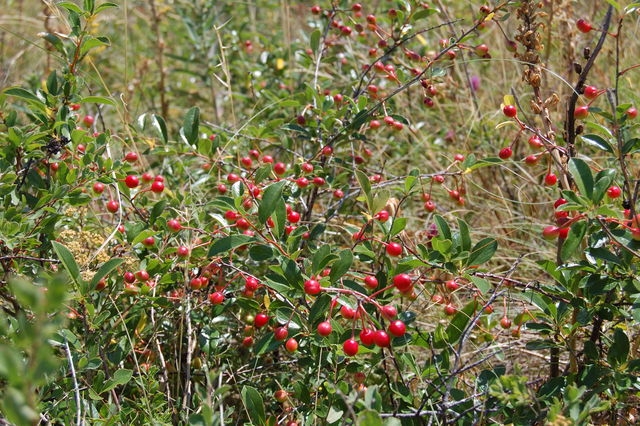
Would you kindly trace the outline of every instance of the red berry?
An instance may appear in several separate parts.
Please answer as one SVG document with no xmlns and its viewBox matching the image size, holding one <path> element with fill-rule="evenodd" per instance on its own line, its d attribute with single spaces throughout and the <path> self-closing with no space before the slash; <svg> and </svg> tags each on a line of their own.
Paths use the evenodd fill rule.
<svg viewBox="0 0 640 426">
<path fill-rule="evenodd" d="M 300 188 L 306 188 L 309 184 L 309 180 L 305 177 L 301 177 L 295 180 L 296 185 Z"/>
<path fill-rule="evenodd" d="M 524 161 L 527 165 L 532 166 L 538 163 L 540 157 L 534 154 L 529 154 L 531 155 L 526 156 L 524 160 Z"/>
<path fill-rule="evenodd" d="M 383 330 L 376 330 L 374 334 L 374 342 L 376 346 L 381 347 L 388 347 L 390 344 L 390 338 L 388 334 Z"/>
<path fill-rule="evenodd" d="M 288 397 L 288 392 L 282 389 L 278 389 L 274 394 L 274 399 L 275 397 L 276 401 L 281 402 L 281 403 L 286 401 Z"/>
<path fill-rule="evenodd" d="M 351 338 L 350 338 L 343 343 L 343 350 L 347 356 L 353 356 L 357 354 L 359 348 L 359 344 L 358 343 L 355 339 Z"/>
<path fill-rule="evenodd" d="M 364 282 L 367 287 L 371 289 L 376 289 L 378 286 L 378 281 L 376 277 L 371 275 L 369 275 L 364 278 Z"/>
<path fill-rule="evenodd" d="M 607 196 L 610 198 L 614 199 L 620 197 L 620 196 L 622 193 L 622 191 L 620 187 L 616 186 L 612 186 L 608 188 L 607 192 Z"/>
<path fill-rule="evenodd" d="M 264 155 L 261 161 L 265 164 L 269 164 L 274 162 L 274 160 L 272 156 L 270 155 Z"/>
<path fill-rule="evenodd" d="M 138 154 L 134 152 L 127 152 L 125 155 L 125 161 L 132 163 L 137 161 L 138 159 Z"/>
<path fill-rule="evenodd" d="M 151 191 L 155 193 L 159 193 L 163 192 L 164 188 L 164 183 L 161 181 L 157 181 L 157 180 L 153 182 L 151 186 Z"/>
<path fill-rule="evenodd" d="M 390 305 L 386 305 L 381 307 L 381 313 L 382 315 L 385 319 L 390 320 L 396 317 L 397 315 L 397 310 L 394 306 Z"/>
<path fill-rule="evenodd" d="M 287 214 L 287 220 L 292 223 L 298 223 L 300 220 L 300 213 L 299 213 L 295 211 L 291 211 L 291 212 Z"/>
<path fill-rule="evenodd" d="M 585 20 L 583 19 L 578 19 L 576 23 L 577 29 L 581 32 L 586 33 L 590 32 L 593 28 L 591 24 Z"/>
<path fill-rule="evenodd" d="M 124 281 L 127 283 L 131 283 L 135 282 L 135 274 L 129 271 L 128 271 L 123 274 Z"/>
<path fill-rule="evenodd" d="M 459 285 L 457 281 L 453 280 L 449 280 L 445 283 L 445 287 L 450 291 L 454 291 L 458 289 L 459 287 Z"/>
<path fill-rule="evenodd" d="M 285 347 L 287 351 L 291 353 L 295 352 L 298 348 L 298 343 L 296 339 L 294 338 L 289 338 L 285 344 Z"/>
<path fill-rule="evenodd" d="M 369 127 L 372 129 L 378 129 L 381 125 L 380 121 L 378 120 L 371 120 L 369 124 Z"/>
<path fill-rule="evenodd" d="M 373 345 L 375 342 L 375 331 L 371 329 L 365 328 L 360 332 L 359 336 L 360 340 L 364 345 L 369 346 Z"/>
<path fill-rule="evenodd" d="M 286 166 L 284 163 L 278 162 L 279 163 L 275 163 L 273 167 L 274 172 L 278 175 L 281 175 L 285 173 L 286 171 Z"/>
<path fill-rule="evenodd" d="M 87 127 L 89 127 L 93 125 L 95 121 L 94 117 L 91 115 L 85 115 L 83 119 L 83 124 Z"/>
<path fill-rule="evenodd" d="M 391 256 L 392 256 L 396 257 L 401 255 L 403 251 L 403 249 L 402 245 L 396 242 L 391 242 L 386 245 L 386 252 Z"/>
<path fill-rule="evenodd" d="M 103 183 L 99 182 L 95 182 L 93 186 L 93 192 L 97 193 L 95 194 L 100 194 L 104 191 L 105 187 L 105 186 Z"/>
<path fill-rule="evenodd" d="M 626 114 L 629 119 L 633 119 L 637 117 L 638 113 L 637 109 L 635 107 L 631 107 L 626 110 Z"/>
<path fill-rule="evenodd" d="M 245 278 L 245 289 L 252 292 L 257 290 L 260 286 L 260 281 L 256 278 L 252 276 L 248 276 L 246 277 Z"/>
<path fill-rule="evenodd" d="M 246 168 L 251 168 L 253 164 L 253 160 L 249 156 L 245 156 L 240 159 L 241 164 Z"/>
<path fill-rule="evenodd" d="M 177 255 L 180 257 L 184 258 L 188 256 L 190 252 L 189 248 L 185 246 L 182 245 L 177 248 Z"/>
<path fill-rule="evenodd" d="M 325 185 L 326 182 L 324 178 L 316 176 L 316 177 L 313 178 L 312 183 L 316 186 L 321 186 Z"/>
<path fill-rule="evenodd" d="M 202 278 L 198 277 L 195 277 L 191 279 L 189 283 L 192 290 L 198 290 L 202 288 L 203 286 L 203 282 Z"/>
<path fill-rule="evenodd" d="M 544 146 L 538 135 L 532 135 L 528 140 L 528 144 L 533 148 L 539 148 Z"/>
<path fill-rule="evenodd" d="M 427 212 L 432 212 L 436 210 L 436 204 L 432 201 L 428 201 L 424 203 L 424 207 Z"/>
<path fill-rule="evenodd" d="M 106 207 L 108 211 L 112 213 L 116 213 L 119 209 L 119 204 L 118 202 L 114 200 L 111 200 L 107 202 Z"/>
<path fill-rule="evenodd" d="M 389 213 L 387 210 L 383 210 L 374 215 L 374 218 L 381 222 L 386 222 L 389 218 Z"/>
<path fill-rule="evenodd" d="M 140 270 L 135 273 L 135 275 L 136 279 L 143 282 L 149 280 L 150 276 L 148 272 L 145 270 Z"/>
<path fill-rule="evenodd" d="M 445 314 L 450 316 L 454 315 L 457 311 L 457 309 L 455 305 L 451 303 L 449 303 L 445 306 L 444 310 Z"/>
<path fill-rule="evenodd" d="M 181 230 L 182 229 L 182 225 L 180 223 L 177 219 L 169 219 L 167 222 L 167 227 L 171 230 L 175 232 L 177 232 Z"/>
<path fill-rule="evenodd" d="M 317 329 L 318 334 L 325 337 L 331 334 L 332 330 L 331 322 L 327 321 L 323 321 L 318 324 Z"/>
<path fill-rule="evenodd" d="M 313 279 L 309 279 L 304 282 L 304 290 L 306 294 L 311 295 L 317 295 L 321 290 L 321 286 L 319 282 L 317 280 Z"/>
<path fill-rule="evenodd" d="M 260 328 L 266 325 L 269 321 L 269 316 L 265 313 L 260 313 L 256 314 L 254 320 L 253 324 L 256 328 Z"/>
<path fill-rule="evenodd" d="M 510 147 L 503 147 L 499 152 L 499 158 L 505 160 L 511 157 L 513 153 L 512 148 Z"/>
<path fill-rule="evenodd" d="M 284 326 L 279 326 L 281 327 L 277 327 L 274 331 L 274 336 L 276 340 L 281 341 L 282 341 L 287 338 L 288 334 L 288 328 Z"/>
<path fill-rule="evenodd" d="M 599 93 L 599 91 L 595 86 L 591 86 L 589 85 L 584 87 L 584 91 L 583 92 L 584 96 L 588 99 L 593 99 L 597 97 Z"/>
<path fill-rule="evenodd" d="M 393 282 L 394 286 L 400 291 L 402 292 L 406 292 L 412 288 L 412 281 L 411 277 L 407 274 L 406 273 L 402 273 L 395 276 L 394 275 Z"/>
<path fill-rule="evenodd" d="M 556 184 L 557 182 L 557 177 L 554 173 L 550 173 L 546 175 L 544 181 L 546 186 L 552 186 Z"/>
<path fill-rule="evenodd" d="M 575 108 L 574 113 L 574 117 L 577 119 L 583 119 L 587 117 L 588 117 L 589 111 L 589 106 L 585 105 L 584 106 L 580 106 Z"/>
<path fill-rule="evenodd" d="M 127 187 L 132 189 L 138 186 L 139 184 L 139 179 L 137 176 L 133 175 L 128 175 L 127 177 L 126 175 L 124 182 Z"/>
<path fill-rule="evenodd" d="M 553 225 L 549 225 L 543 229 L 542 234 L 543 238 L 547 239 L 548 240 L 552 240 L 557 238 L 559 234 L 559 229 L 558 227 Z"/>
<path fill-rule="evenodd" d="M 406 332 L 406 326 L 404 322 L 400 320 L 395 320 L 390 323 L 388 329 L 390 334 L 396 337 L 402 337 Z"/>
<path fill-rule="evenodd" d="M 216 292 L 209 294 L 209 299 L 210 303 L 214 305 L 218 305 L 224 302 L 225 297 L 223 293 L 221 292 Z"/>
<path fill-rule="evenodd" d="M 340 312 L 342 316 L 346 319 L 354 319 L 358 316 L 356 310 L 345 305 L 341 305 Z"/>
<path fill-rule="evenodd" d="M 248 336 L 244 338 L 242 342 L 242 346 L 247 348 L 252 346 L 254 342 L 254 341 L 253 337 L 249 336 Z"/>
<path fill-rule="evenodd" d="M 315 6 L 311 7 L 311 13 L 315 15 L 319 15 L 321 13 L 322 9 L 317 5 L 313 5 Z"/>
<path fill-rule="evenodd" d="M 155 244 L 155 238 L 152 236 L 150 236 L 143 239 L 142 244 L 146 246 L 147 247 L 153 247 Z"/>
<path fill-rule="evenodd" d="M 511 327 L 512 323 L 512 322 L 506 315 L 502 317 L 500 321 L 500 324 L 502 328 L 507 329 Z"/>
<path fill-rule="evenodd" d="M 341 189 L 337 189 L 333 191 L 333 198 L 340 199 L 344 197 L 344 193 Z"/>
<path fill-rule="evenodd" d="M 306 162 L 302 164 L 301 165 L 301 170 L 306 173 L 310 173 L 314 170 L 314 166 L 310 163 L 306 163 Z"/>
<path fill-rule="evenodd" d="M 517 110 L 515 106 L 513 105 L 505 105 L 503 108 L 503 112 L 505 116 L 512 118 L 516 116 L 517 114 Z"/>
</svg>

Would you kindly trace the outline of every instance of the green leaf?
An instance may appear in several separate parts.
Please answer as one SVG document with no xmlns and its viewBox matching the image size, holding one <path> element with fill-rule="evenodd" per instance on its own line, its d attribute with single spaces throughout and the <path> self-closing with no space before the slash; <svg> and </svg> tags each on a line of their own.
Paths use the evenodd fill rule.
<svg viewBox="0 0 640 426">
<path fill-rule="evenodd" d="M 478 308 L 478 302 L 475 300 L 469 303 L 456 313 L 445 331 L 448 344 L 452 345 L 458 342 L 472 317 L 476 312 Z"/>
<path fill-rule="evenodd" d="M 78 266 L 72 254 L 65 246 L 60 243 L 56 241 L 52 241 L 51 243 L 54 251 L 61 262 L 64 268 L 68 273 L 73 281 L 76 283 L 80 283 L 80 271 Z"/>
<path fill-rule="evenodd" d="M 439 12 L 436 8 L 431 8 L 431 7 L 427 9 L 421 8 L 423 9 L 418 9 L 416 12 L 411 15 L 411 20 L 414 22 L 423 19 Z"/>
<path fill-rule="evenodd" d="M 593 197 L 593 202 L 596 204 L 600 203 L 604 197 L 608 188 L 612 185 L 616 175 L 616 169 L 604 169 L 597 173 L 596 177 L 596 181 L 594 187 Z"/>
<path fill-rule="evenodd" d="M 497 250 L 498 244 L 496 240 L 492 238 L 487 237 L 477 243 L 472 249 L 466 262 L 466 266 L 476 266 L 486 262 L 490 260 L 493 256 Z"/>
<path fill-rule="evenodd" d="M 588 223 L 585 220 L 576 222 L 572 225 L 565 241 L 562 246 L 561 253 L 561 257 L 563 261 L 568 260 L 576 251 L 581 244 L 584 237 L 587 231 Z"/>
<path fill-rule="evenodd" d="M 199 137 L 199 107 L 193 107 L 186 112 L 180 133 L 183 138 L 185 142 L 191 145 L 196 143 Z"/>
<path fill-rule="evenodd" d="M 82 15 L 83 11 L 80 7 L 73 3 L 68 1 L 62 1 L 64 2 L 57 3 L 56 6 L 59 7 L 75 12 L 80 15 Z"/>
<path fill-rule="evenodd" d="M 241 391 L 241 397 L 246 411 L 253 424 L 260 426 L 265 424 L 265 412 L 263 399 L 260 394 L 255 388 L 244 385 Z"/>
<path fill-rule="evenodd" d="M 33 93 L 25 89 L 18 87 L 13 87 L 5 90 L 4 93 L 10 96 L 21 98 L 25 100 L 38 103 L 44 105 L 44 102 Z"/>
<path fill-rule="evenodd" d="M 577 187 L 578 187 L 580 194 L 586 197 L 587 199 L 592 200 L 594 182 L 591 170 L 584 160 L 577 158 L 571 158 L 568 164 L 568 168 Z"/>
<path fill-rule="evenodd" d="M 312 259 L 312 263 L 311 270 L 312 274 L 316 274 L 323 270 L 326 265 L 333 259 L 337 258 L 337 256 L 331 254 L 331 246 L 328 244 L 324 244 L 319 247 L 313 255 Z"/>
<path fill-rule="evenodd" d="M 373 410 L 364 410 L 359 413 L 357 419 L 356 424 L 371 426 L 383 426 L 383 422 L 381 417 L 379 413 Z"/>
<path fill-rule="evenodd" d="M 640 149 L 640 138 L 633 138 L 625 142 L 624 147 L 623 145 L 622 153 L 626 155 L 627 154 L 635 152 Z"/>
<path fill-rule="evenodd" d="M 321 36 L 321 32 L 318 28 L 311 33 L 310 38 L 310 46 L 315 55 L 316 53 L 317 55 L 319 47 Z"/>
<path fill-rule="evenodd" d="M 99 6 L 95 8 L 94 14 L 97 14 L 103 11 L 104 10 L 111 8 L 117 8 L 119 7 L 117 4 L 109 2 L 106 2 L 99 5 Z"/>
<path fill-rule="evenodd" d="M 614 153 L 613 147 L 607 140 L 600 136 L 595 134 L 587 134 L 580 137 L 585 143 L 593 146 L 601 150 L 603 150 L 612 154 Z"/>
<path fill-rule="evenodd" d="M 259 223 L 264 224 L 267 220 L 275 211 L 279 204 L 284 204 L 284 200 L 282 196 L 283 187 L 287 182 L 285 179 L 270 185 L 264 190 L 261 203 L 258 208 L 258 217 Z"/>
<path fill-rule="evenodd" d="M 442 216 L 438 215 L 437 214 L 434 218 L 438 230 L 439 236 L 446 240 L 451 240 L 452 238 L 451 230 L 447 222 Z"/>
<path fill-rule="evenodd" d="M 458 219 L 459 236 L 461 251 L 471 251 L 471 240 L 469 228 L 467 223 L 463 219 Z"/>
<path fill-rule="evenodd" d="M 339 258 L 331 265 L 330 281 L 335 282 L 347 272 L 348 272 L 353 262 L 353 252 L 349 249 L 343 249 L 339 254 Z"/>
<path fill-rule="evenodd" d="M 356 177 L 360 186 L 362 190 L 365 195 L 367 203 L 367 206 L 370 210 L 373 206 L 373 198 L 371 192 L 371 183 L 368 176 L 362 170 L 356 169 L 355 171 Z"/>
<path fill-rule="evenodd" d="M 216 256 L 221 253 L 227 252 L 237 247 L 247 244 L 251 242 L 256 241 L 255 237 L 246 235 L 231 235 L 216 240 L 211 246 L 208 253 L 208 257 Z"/>
<path fill-rule="evenodd" d="M 132 370 L 125 369 L 121 369 L 114 372 L 113 377 L 105 383 L 105 387 L 101 389 L 101 393 L 105 393 L 110 391 L 116 387 L 124 385 L 128 383 L 131 379 L 133 374 Z"/>
<path fill-rule="evenodd" d="M 168 143 L 168 134 L 166 124 L 162 116 L 157 115 L 152 113 L 151 120 L 151 124 L 161 138 L 164 143 Z"/>
<path fill-rule="evenodd" d="M 92 279 L 90 283 L 89 288 L 91 289 L 95 288 L 99 281 L 110 273 L 124 262 L 124 258 L 112 258 L 103 264 L 95 274 Z"/>
<path fill-rule="evenodd" d="M 99 96 L 88 96 L 81 99 L 79 103 L 88 103 L 105 104 L 113 106 L 116 106 L 116 102 L 112 99 L 107 97 Z"/>
<path fill-rule="evenodd" d="M 607 360 L 613 368 L 618 368 L 627 362 L 630 349 L 630 342 L 626 333 L 621 328 L 617 327 L 614 330 L 613 340 L 609 348 L 609 351 L 607 355 Z"/>
<path fill-rule="evenodd" d="M 405 229 L 407 223 L 407 219 L 403 217 L 398 217 L 393 220 L 393 222 L 389 235 L 389 237 L 393 237 L 401 232 Z"/>
<path fill-rule="evenodd" d="M 489 281 L 483 278 L 482 278 L 475 276 L 468 276 L 467 278 L 471 281 L 480 292 L 482 294 L 488 294 L 488 293 L 493 287 Z"/>
</svg>

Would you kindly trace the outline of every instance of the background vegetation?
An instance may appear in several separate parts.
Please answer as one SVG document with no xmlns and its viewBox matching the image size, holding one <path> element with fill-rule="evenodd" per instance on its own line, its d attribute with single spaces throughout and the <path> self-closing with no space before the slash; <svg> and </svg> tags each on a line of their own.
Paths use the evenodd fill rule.
<svg viewBox="0 0 640 426">
<path fill-rule="evenodd" d="M 370 2 L 208 1 L 157 0 L 120 2 L 7 0 L 0 21 L 0 268 L 0 418 L 16 424 L 404 424 L 635 424 L 639 415 L 640 289 L 637 268 L 640 255 L 637 114 L 638 5 L 629 1 Z"/>
</svg>

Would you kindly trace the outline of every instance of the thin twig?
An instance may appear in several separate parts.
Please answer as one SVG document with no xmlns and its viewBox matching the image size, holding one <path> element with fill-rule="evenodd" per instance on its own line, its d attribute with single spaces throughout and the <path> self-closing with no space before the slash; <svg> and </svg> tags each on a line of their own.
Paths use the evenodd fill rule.
<svg viewBox="0 0 640 426">
<path fill-rule="evenodd" d="M 74 388 L 74 392 L 76 404 L 76 424 L 80 425 L 84 424 L 82 420 L 82 409 L 80 393 L 79 387 L 74 366 L 73 359 L 67 339 L 65 336 L 64 342 L 65 350 L 69 363 L 73 384 Z"/>
</svg>

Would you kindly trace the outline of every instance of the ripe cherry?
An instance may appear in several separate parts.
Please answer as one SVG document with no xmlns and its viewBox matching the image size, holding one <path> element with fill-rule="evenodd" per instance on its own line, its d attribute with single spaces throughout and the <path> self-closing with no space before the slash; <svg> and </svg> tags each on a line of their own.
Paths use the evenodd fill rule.
<svg viewBox="0 0 640 426">
<path fill-rule="evenodd" d="M 176 252 L 179 257 L 184 258 L 188 256 L 190 252 L 189 248 L 183 245 L 182 245 L 178 247 Z"/>
<path fill-rule="evenodd" d="M 369 346 L 373 345 L 375 342 L 375 331 L 371 329 L 367 328 L 365 328 L 360 332 L 359 336 L 360 340 L 364 345 Z"/>
<path fill-rule="evenodd" d="M 251 157 L 247 156 L 246 156 L 240 159 L 241 164 L 246 168 L 251 168 L 253 164 L 253 161 Z"/>
<path fill-rule="evenodd" d="M 119 204 L 117 201 L 113 200 L 109 200 L 106 205 L 107 210 L 112 213 L 116 213 L 119 209 Z"/>
<path fill-rule="evenodd" d="M 557 182 L 557 177 L 553 172 L 552 174 L 551 172 L 547 174 L 544 179 L 545 185 L 550 186 L 552 186 L 556 184 Z"/>
<path fill-rule="evenodd" d="M 371 289 L 375 289 L 377 288 L 379 283 L 376 277 L 371 275 L 369 275 L 364 278 L 364 282 L 367 287 Z"/>
<path fill-rule="evenodd" d="M 612 199 L 613 199 L 617 198 L 621 196 L 622 192 L 621 188 L 617 186 L 612 186 L 608 188 L 607 192 L 607 196 Z"/>
<path fill-rule="evenodd" d="M 388 334 L 383 330 L 376 330 L 374 334 L 374 342 L 376 346 L 381 347 L 388 347 L 390 344 L 390 338 Z"/>
<path fill-rule="evenodd" d="M 589 111 L 589 107 L 588 105 L 584 105 L 582 106 L 576 107 L 574 111 L 574 117 L 577 119 L 583 119 L 587 117 L 588 117 Z"/>
<path fill-rule="evenodd" d="M 317 329 L 318 334 L 325 337 L 331 334 L 332 330 L 331 322 L 327 321 L 323 321 L 318 324 Z"/>
<path fill-rule="evenodd" d="M 559 234 L 559 229 L 558 227 L 553 225 L 548 225 L 550 226 L 547 226 L 543 229 L 542 234 L 543 238 L 548 240 L 552 240 L 557 238 Z"/>
<path fill-rule="evenodd" d="M 190 288 L 193 290 L 198 290 L 202 288 L 203 286 L 203 282 L 202 278 L 198 277 L 193 277 L 189 282 Z"/>
<path fill-rule="evenodd" d="M 301 170 L 306 173 L 309 173 L 313 172 L 314 168 L 314 166 L 310 163 L 304 162 L 306 163 L 301 164 Z"/>
<path fill-rule="evenodd" d="M 512 322 L 506 315 L 502 317 L 500 321 L 500 324 L 502 328 L 507 329 L 511 327 L 512 323 Z"/>
<path fill-rule="evenodd" d="M 344 305 L 342 305 L 340 309 L 340 312 L 342 316 L 346 319 L 355 319 L 357 316 L 357 311 L 354 309 L 348 306 Z"/>
<path fill-rule="evenodd" d="M 134 152 L 127 152 L 124 157 L 125 161 L 132 163 L 136 162 L 138 159 L 138 154 Z"/>
<path fill-rule="evenodd" d="M 92 188 L 94 193 L 99 194 L 100 194 L 104 191 L 105 187 L 105 185 L 101 182 L 95 182 Z"/>
<path fill-rule="evenodd" d="M 396 337 L 402 337 L 406 332 L 406 326 L 404 322 L 400 320 L 395 320 L 390 323 L 388 329 L 390 334 Z"/>
<path fill-rule="evenodd" d="M 133 175 L 127 175 L 124 180 L 125 184 L 127 187 L 132 189 L 138 186 L 139 184 L 139 179 L 137 176 Z"/>
<path fill-rule="evenodd" d="M 257 290 L 260 286 L 260 281 L 256 278 L 252 276 L 246 276 L 245 279 L 245 289 L 252 292 Z"/>
<path fill-rule="evenodd" d="M 163 182 L 157 180 L 153 182 L 151 186 L 151 191 L 155 193 L 161 193 L 163 192 L 165 187 Z"/>
<path fill-rule="evenodd" d="M 287 220 L 291 223 L 298 223 L 300 220 L 300 213 L 299 213 L 295 211 L 291 211 L 291 212 L 287 214 Z"/>
<path fill-rule="evenodd" d="M 503 111 L 504 115 L 510 118 L 512 118 L 516 116 L 517 114 L 517 110 L 515 106 L 513 105 L 506 105 L 503 107 Z"/>
<path fill-rule="evenodd" d="M 451 316 L 457 313 L 457 309 L 456 307 L 453 303 L 449 303 L 445 306 L 444 310 L 445 314 Z"/>
<path fill-rule="evenodd" d="M 305 177 L 301 177 L 297 179 L 296 178 L 295 182 L 298 187 L 302 189 L 302 188 L 306 188 L 309 184 L 309 180 Z"/>
<path fill-rule="evenodd" d="M 384 318 L 388 320 L 391 320 L 397 316 L 397 310 L 394 306 L 390 305 L 385 305 L 381 307 L 381 313 Z"/>
<path fill-rule="evenodd" d="M 282 389 L 278 389 L 274 394 L 274 396 L 275 400 L 281 403 L 286 401 L 288 397 L 288 392 Z"/>
<path fill-rule="evenodd" d="M 540 148 L 544 146 L 538 135 L 532 135 L 528 140 L 528 144 L 533 148 Z"/>
<path fill-rule="evenodd" d="M 255 315 L 253 324 L 256 328 L 260 328 L 268 324 L 269 320 L 269 316 L 265 313 L 262 312 Z"/>
<path fill-rule="evenodd" d="M 386 245 L 386 252 L 391 256 L 392 256 L 396 257 L 401 255 L 403 251 L 403 249 L 402 245 L 396 242 L 391 242 Z"/>
<path fill-rule="evenodd" d="M 180 222 L 176 219 L 169 219 L 167 222 L 167 226 L 171 231 L 178 232 L 182 229 L 182 226 Z"/>
<path fill-rule="evenodd" d="M 393 285 L 400 291 L 404 293 L 405 292 L 409 291 L 412 287 L 412 281 L 411 276 L 405 273 L 402 273 L 395 276 L 394 275 L 393 281 Z"/>
<path fill-rule="evenodd" d="M 284 346 L 287 350 L 287 352 L 292 353 L 293 353 L 298 350 L 298 341 L 292 337 L 284 344 Z"/>
<path fill-rule="evenodd" d="M 333 191 L 333 198 L 338 199 L 340 199 L 344 197 L 344 193 L 341 189 L 337 189 Z"/>
<path fill-rule="evenodd" d="M 274 331 L 274 338 L 279 341 L 282 341 L 286 339 L 288 335 L 288 328 L 285 326 L 279 326 L 281 327 L 277 327 Z"/>
<path fill-rule="evenodd" d="M 637 109 L 635 107 L 631 107 L 627 109 L 625 113 L 629 119 L 633 119 L 637 117 L 638 113 Z"/>
<path fill-rule="evenodd" d="M 343 344 L 343 350 L 347 356 L 353 356 L 357 354 L 359 348 L 359 344 L 358 343 L 355 339 L 351 338 L 346 340 Z"/>
<path fill-rule="evenodd" d="M 499 151 L 499 158 L 505 160 L 511 157 L 513 153 L 512 148 L 508 146 L 503 148 Z"/>
<path fill-rule="evenodd" d="M 592 99 L 596 98 L 599 94 L 599 90 L 595 86 L 587 85 L 589 86 L 585 86 L 583 92 L 584 96 L 588 99 Z"/>
<path fill-rule="evenodd" d="M 321 286 L 319 282 L 317 280 L 313 279 L 309 279 L 304 282 L 304 290 L 306 294 L 311 295 L 316 295 L 321 292 Z"/>
<path fill-rule="evenodd" d="M 83 124 L 87 127 L 91 127 L 94 123 L 95 122 L 95 118 L 91 115 L 85 115 L 82 120 Z"/>
<path fill-rule="evenodd" d="M 284 163 L 278 162 L 279 163 L 275 163 L 273 167 L 274 172 L 278 175 L 281 175 L 285 173 L 286 171 L 286 166 Z"/>
<path fill-rule="evenodd" d="M 218 292 L 211 293 L 209 296 L 209 300 L 211 304 L 216 305 L 218 305 L 224 302 L 225 297 L 223 293 L 218 291 Z"/>
<path fill-rule="evenodd" d="M 448 280 L 447 282 L 446 280 L 445 287 L 450 291 L 456 291 L 460 287 L 457 281 L 455 280 Z"/>
<path fill-rule="evenodd" d="M 389 218 L 389 213 L 387 210 L 383 210 L 374 215 L 374 218 L 381 222 L 386 222 Z"/>
<path fill-rule="evenodd" d="M 320 6 L 316 5 L 315 5 L 311 7 L 311 13 L 315 15 L 319 15 L 320 14 L 322 10 Z"/>
<path fill-rule="evenodd" d="M 128 271 L 123 274 L 123 278 L 126 283 L 134 283 L 136 278 L 134 273 L 129 271 Z"/>
<path fill-rule="evenodd" d="M 424 207 L 427 212 L 432 212 L 436 210 L 436 204 L 432 201 L 428 201 L 424 203 Z"/>
<path fill-rule="evenodd" d="M 583 19 L 579 19 L 575 22 L 577 27 L 580 32 L 586 33 L 590 32 L 593 28 L 591 24 L 587 21 Z"/>
<path fill-rule="evenodd" d="M 287 351 L 291 353 L 295 352 L 298 348 L 298 343 L 296 339 L 294 338 L 289 338 L 285 344 L 285 347 Z"/>
</svg>

